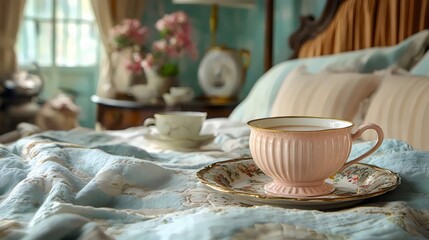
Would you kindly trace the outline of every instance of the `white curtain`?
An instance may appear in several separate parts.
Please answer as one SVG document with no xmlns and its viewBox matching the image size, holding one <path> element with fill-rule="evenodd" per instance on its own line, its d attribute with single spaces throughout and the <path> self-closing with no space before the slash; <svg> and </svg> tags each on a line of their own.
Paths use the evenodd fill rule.
<svg viewBox="0 0 429 240">
<path fill-rule="evenodd" d="M 12 74 L 16 71 L 17 62 L 16 61 L 15 44 L 24 8 L 25 0 L 0 0 L 0 79 L 4 79 Z"/>
<path fill-rule="evenodd" d="M 145 0 L 91 0 L 92 5 L 99 29 L 101 38 L 104 46 L 105 51 L 103 51 L 102 61 L 101 61 L 99 78 L 97 90 L 97 96 L 114 98 L 117 94 L 117 91 L 114 86 L 120 84 L 120 78 L 112 78 L 112 68 L 110 58 L 112 53 L 109 47 L 109 32 L 112 27 L 127 18 L 135 18 L 140 19 L 143 13 L 143 9 Z"/>
</svg>

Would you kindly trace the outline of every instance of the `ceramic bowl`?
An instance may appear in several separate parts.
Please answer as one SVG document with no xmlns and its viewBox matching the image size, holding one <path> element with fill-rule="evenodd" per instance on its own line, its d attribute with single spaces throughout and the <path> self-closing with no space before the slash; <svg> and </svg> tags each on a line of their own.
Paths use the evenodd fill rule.
<svg viewBox="0 0 429 240">
<path fill-rule="evenodd" d="M 150 103 L 152 99 L 156 98 L 157 94 L 157 93 L 156 89 L 151 86 L 149 86 L 145 84 L 137 84 L 133 86 L 132 86 L 130 90 L 130 92 L 138 102 L 143 103 Z"/>
</svg>

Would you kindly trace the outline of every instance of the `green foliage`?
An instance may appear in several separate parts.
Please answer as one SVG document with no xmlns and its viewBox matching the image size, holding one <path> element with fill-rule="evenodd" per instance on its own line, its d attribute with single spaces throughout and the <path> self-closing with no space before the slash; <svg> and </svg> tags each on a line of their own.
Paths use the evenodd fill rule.
<svg viewBox="0 0 429 240">
<path fill-rule="evenodd" d="M 133 45 L 133 44 L 128 37 L 123 35 L 119 35 L 114 37 L 114 41 L 116 42 L 116 47 L 120 49 L 122 49 Z"/>
<path fill-rule="evenodd" d="M 165 63 L 160 67 L 158 71 L 160 75 L 165 77 L 172 76 L 177 76 L 179 73 L 179 68 L 177 63 Z"/>
</svg>

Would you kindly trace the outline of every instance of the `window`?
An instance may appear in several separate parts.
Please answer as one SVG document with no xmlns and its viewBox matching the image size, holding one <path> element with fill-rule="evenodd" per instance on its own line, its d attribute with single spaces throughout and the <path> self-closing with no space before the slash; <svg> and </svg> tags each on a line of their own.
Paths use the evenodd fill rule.
<svg viewBox="0 0 429 240">
<path fill-rule="evenodd" d="M 98 32 L 91 5 L 90 0 L 27 0 L 24 11 L 24 15 L 18 38 L 17 47 L 17 56 L 19 65 L 29 65 L 35 62 L 42 67 L 58 66 L 61 67 L 71 67 L 94 66 L 98 60 L 98 46 L 99 48 Z"/>
<path fill-rule="evenodd" d="M 27 69 L 35 63 L 40 67 L 40 73 L 44 82 L 44 87 L 39 97 L 44 100 L 53 99 L 60 91 L 72 96 L 75 102 L 81 109 L 79 116 L 79 123 L 85 127 L 93 127 L 95 120 L 95 105 L 89 102 L 90 96 L 95 93 L 98 74 L 98 63 L 100 43 L 98 31 L 90 0 L 26 0 L 16 48 L 18 63 L 21 69 Z"/>
</svg>

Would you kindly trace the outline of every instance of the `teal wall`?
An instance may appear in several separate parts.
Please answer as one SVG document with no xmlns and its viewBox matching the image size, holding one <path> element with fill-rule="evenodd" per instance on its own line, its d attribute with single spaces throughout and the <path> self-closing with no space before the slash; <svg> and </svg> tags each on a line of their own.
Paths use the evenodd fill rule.
<svg viewBox="0 0 429 240">
<path fill-rule="evenodd" d="M 218 31 L 217 44 L 224 44 L 228 47 L 239 49 L 243 48 L 251 51 L 251 64 L 248 70 L 245 85 L 240 95 L 241 98 L 245 97 L 257 79 L 263 74 L 264 38 L 265 6 L 265 0 L 256 0 L 256 6 L 250 9 L 219 7 L 218 14 Z M 181 72 L 179 77 L 182 85 L 193 87 L 198 95 L 202 93 L 198 85 L 197 75 L 198 65 L 204 53 L 210 47 L 210 41 L 209 20 L 211 7 L 207 5 L 177 4 L 173 4 L 171 0 L 146 0 L 145 8 L 142 19 L 142 23 L 152 28 L 152 38 L 156 38 L 157 34 L 153 27 L 156 21 L 165 13 L 170 13 L 175 11 L 182 10 L 188 14 L 191 19 L 194 29 L 194 38 L 197 44 L 199 51 L 199 58 L 195 61 L 185 58 L 180 62 Z M 299 16 L 303 14 L 311 14 L 319 17 L 326 0 L 275 0 L 274 11 L 274 43 L 273 62 L 278 63 L 287 59 L 292 53 L 288 43 L 288 37 L 299 27 Z"/>
<path fill-rule="evenodd" d="M 265 6 L 265 0 L 256 0 L 256 7 L 249 9 L 219 7 L 218 14 L 219 18 L 217 43 L 233 48 L 251 50 L 251 63 L 247 73 L 245 84 L 239 97 L 244 99 L 258 78 L 263 74 L 264 38 Z M 199 62 L 210 45 L 209 16 L 210 18 L 211 7 L 206 5 L 173 4 L 171 0 L 146 0 L 145 10 L 142 14 L 142 23 L 152 28 L 152 40 L 157 37 L 157 33 L 153 28 L 156 21 L 166 13 L 170 13 L 179 10 L 183 10 L 190 16 L 194 29 L 194 37 L 200 54 L 198 59 L 194 61 L 185 57 L 180 63 L 181 71 L 179 78 L 181 85 L 192 86 L 197 95 L 201 94 L 201 90 L 198 85 L 197 74 Z M 80 125 L 87 127 L 94 127 L 95 121 L 95 104 L 89 101 L 90 95 L 95 94 L 98 76 L 98 67 L 83 70 L 76 68 L 63 68 L 52 71 L 48 69 L 42 70 L 47 77 L 43 96 L 45 100 L 55 96 L 59 89 L 75 93 L 76 102 L 81 108 L 79 119 Z M 292 53 L 288 45 L 288 37 L 299 27 L 299 16 L 305 14 L 320 15 L 326 0 L 275 0 L 274 15 L 274 44 L 273 62 L 278 63 L 287 59 Z"/>
</svg>

